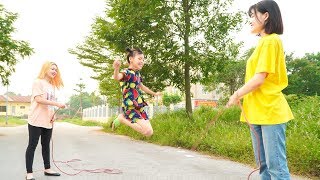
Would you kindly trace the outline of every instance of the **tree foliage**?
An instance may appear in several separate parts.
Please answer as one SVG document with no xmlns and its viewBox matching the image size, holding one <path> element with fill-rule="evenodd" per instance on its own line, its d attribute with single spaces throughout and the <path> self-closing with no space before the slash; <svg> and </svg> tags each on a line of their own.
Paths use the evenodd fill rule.
<svg viewBox="0 0 320 180">
<path fill-rule="evenodd" d="M 137 46 L 141 48 L 147 57 L 145 66 L 141 72 L 143 76 L 145 85 L 155 90 L 162 90 L 167 86 L 175 86 L 185 93 L 186 105 L 187 112 L 192 112 L 190 87 L 192 83 L 196 83 L 214 73 L 218 69 L 224 66 L 224 61 L 228 56 L 228 49 L 232 47 L 232 39 L 230 35 L 231 32 L 238 29 L 239 25 L 242 21 L 242 13 L 229 13 L 228 9 L 232 3 L 232 0 L 219 1 L 197 0 L 178 0 L 167 1 L 155 0 L 151 1 L 147 0 L 107 0 L 106 17 L 98 17 L 92 27 L 92 33 L 88 36 L 83 44 L 70 51 L 73 54 L 77 55 L 83 65 L 89 66 L 98 72 L 97 78 L 100 82 L 100 90 L 109 97 L 115 90 L 114 81 L 110 78 L 112 74 L 112 68 L 111 63 L 114 57 L 124 52 L 125 47 L 130 47 Z M 118 98 L 120 93 L 117 89 L 118 94 L 113 96 Z"/>
<path fill-rule="evenodd" d="M 83 109 L 94 106 L 101 105 L 103 104 L 103 100 L 99 97 L 95 95 L 94 94 L 94 93 L 83 92 L 81 98 L 79 94 L 77 95 L 72 95 L 68 103 L 72 109 L 78 109 L 80 106 L 80 101 L 82 101 L 82 107 Z"/>
<path fill-rule="evenodd" d="M 181 102 L 182 98 L 179 94 L 170 94 L 164 93 L 162 99 L 162 103 L 167 107 L 168 107 L 172 104 L 176 104 L 180 102 Z"/>
<path fill-rule="evenodd" d="M 320 76 L 320 52 L 317 53 L 307 53 L 301 58 L 294 58 L 291 53 L 291 55 L 287 56 L 287 60 L 288 78 L 289 84 L 287 88 L 282 91 L 286 94 L 301 94 L 310 96 L 315 95 L 319 95 L 320 93 L 320 80 L 319 82 Z"/>
<path fill-rule="evenodd" d="M 15 31 L 16 30 L 13 25 L 13 23 L 17 20 L 18 16 L 16 13 L 14 13 L 7 11 L 0 3 L 0 72 L 1 82 L 4 86 L 9 84 L 9 77 L 14 71 L 15 73 L 15 67 L 18 62 L 19 57 L 23 58 L 27 56 L 30 56 L 33 52 L 33 50 L 26 41 L 13 39 L 12 35 Z"/>
<path fill-rule="evenodd" d="M 71 117 L 82 115 L 79 112 L 80 107 L 81 109 L 81 105 L 83 109 L 99 105 L 103 105 L 104 103 L 103 99 L 100 97 L 94 94 L 95 93 L 82 92 L 80 96 L 80 94 L 75 94 L 71 96 L 67 104 L 68 104 L 67 108 L 65 109 L 60 109 L 58 112 L 58 114 L 62 115 L 67 115 Z"/>
<path fill-rule="evenodd" d="M 230 54 L 225 60 L 225 64 L 221 70 L 220 71 L 216 71 L 215 74 L 211 74 L 208 78 L 210 80 L 205 83 L 207 91 L 216 90 L 220 95 L 221 93 L 224 97 L 228 97 L 231 95 L 239 88 L 244 84 L 245 70 L 246 66 L 246 62 L 252 53 L 254 49 L 255 48 L 252 48 L 246 51 L 242 57 L 239 57 L 239 46 L 242 44 L 234 44 L 233 50 L 231 52 L 230 50 Z"/>
</svg>

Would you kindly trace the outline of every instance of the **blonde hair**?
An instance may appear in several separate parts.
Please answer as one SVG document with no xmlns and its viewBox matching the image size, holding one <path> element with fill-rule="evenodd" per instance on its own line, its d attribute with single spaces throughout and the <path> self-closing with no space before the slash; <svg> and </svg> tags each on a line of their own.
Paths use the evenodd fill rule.
<svg viewBox="0 0 320 180">
<path fill-rule="evenodd" d="M 59 89 L 59 88 L 64 86 L 63 83 L 59 69 L 56 63 L 47 61 L 42 65 L 42 67 L 38 76 L 39 79 L 44 79 L 47 73 L 50 69 L 52 65 L 55 65 L 57 68 L 57 73 L 55 77 L 48 83 L 52 84 L 55 87 Z"/>
</svg>

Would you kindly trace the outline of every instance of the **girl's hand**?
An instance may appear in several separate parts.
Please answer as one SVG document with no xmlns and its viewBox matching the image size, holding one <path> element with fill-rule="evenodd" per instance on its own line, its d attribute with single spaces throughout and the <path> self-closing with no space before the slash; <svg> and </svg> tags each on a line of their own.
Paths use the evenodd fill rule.
<svg viewBox="0 0 320 180">
<path fill-rule="evenodd" d="M 121 65 L 121 61 L 118 59 L 116 59 L 113 63 L 113 68 L 115 69 L 119 69 Z"/>
<path fill-rule="evenodd" d="M 63 109 L 67 106 L 65 104 L 59 103 L 58 102 L 57 107 L 58 107 L 62 109 Z"/>
<path fill-rule="evenodd" d="M 163 94 L 160 92 L 156 92 L 154 96 L 161 96 Z"/>
<path fill-rule="evenodd" d="M 230 97 L 228 103 L 226 105 L 227 109 L 228 108 L 234 105 L 239 105 L 240 104 L 240 100 L 237 94 L 237 92 L 236 92 L 231 96 Z"/>
</svg>

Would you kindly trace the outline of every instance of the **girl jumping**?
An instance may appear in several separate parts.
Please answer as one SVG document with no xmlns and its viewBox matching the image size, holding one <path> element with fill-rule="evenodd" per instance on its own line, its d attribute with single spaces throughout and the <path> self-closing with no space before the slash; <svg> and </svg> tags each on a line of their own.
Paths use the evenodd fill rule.
<svg viewBox="0 0 320 180">
<path fill-rule="evenodd" d="M 143 85 L 141 76 L 139 71 L 141 70 L 144 64 L 144 55 L 142 51 L 138 48 L 127 48 L 127 62 L 129 63 L 129 67 L 120 72 L 119 71 L 121 63 L 119 60 L 115 60 L 113 64 L 114 70 L 114 79 L 120 82 L 123 98 L 122 105 L 122 113 L 113 121 L 112 125 L 113 129 L 119 122 L 128 126 L 145 136 L 150 137 L 153 133 L 153 129 L 150 122 L 147 114 L 144 108 L 147 104 L 144 99 L 142 91 L 151 95 L 156 96 L 162 95 L 160 92 L 154 92 L 147 87 Z"/>
</svg>

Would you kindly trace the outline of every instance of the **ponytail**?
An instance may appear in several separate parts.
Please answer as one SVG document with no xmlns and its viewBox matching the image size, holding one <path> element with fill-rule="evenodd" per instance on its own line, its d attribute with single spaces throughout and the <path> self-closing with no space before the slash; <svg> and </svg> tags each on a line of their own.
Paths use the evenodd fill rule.
<svg viewBox="0 0 320 180">
<path fill-rule="evenodd" d="M 143 54 L 142 50 L 139 48 L 131 48 L 131 49 L 127 47 L 125 50 L 126 50 L 127 54 L 127 61 L 130 65 L 130 61 L 129 58 L 132 57 L 133 57 L 137 54 Z"/>
</svg>

